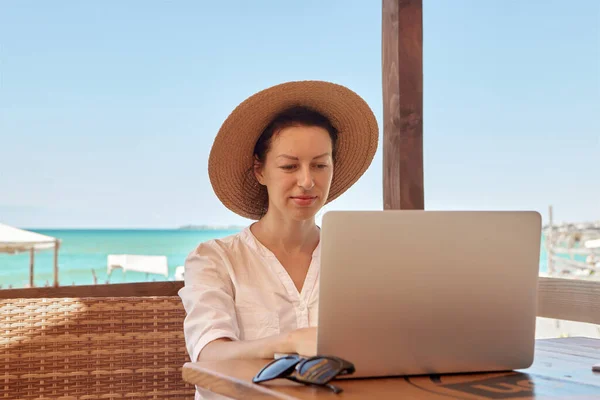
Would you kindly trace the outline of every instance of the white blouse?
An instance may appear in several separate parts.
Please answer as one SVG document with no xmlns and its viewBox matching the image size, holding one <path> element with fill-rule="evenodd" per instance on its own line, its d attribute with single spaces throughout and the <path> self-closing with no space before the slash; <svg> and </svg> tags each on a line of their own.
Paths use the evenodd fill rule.
<svg viewBox="0 0 600 400">
<path fill-rule="evenodd" d="M 241 232 L 224 238 L 211 240 L 200 244 L 187 258 L 185 264 L 185 286 L 178 291 L 187 314 L 184 323 L 184 332 L 187 350 L 192 361 L 196 361 L 202 349 L 210 342 L 219 338 L 229 338 L 233 340 L 251 340 L 270 336 L 309 326 L 317 326 L 318 298 L 318 279 L 320 263 L 320 243 L 315 250 L 300 294 L 290 276 L 274 254 L 258 241 L 247 226 Z"/>
</svg>

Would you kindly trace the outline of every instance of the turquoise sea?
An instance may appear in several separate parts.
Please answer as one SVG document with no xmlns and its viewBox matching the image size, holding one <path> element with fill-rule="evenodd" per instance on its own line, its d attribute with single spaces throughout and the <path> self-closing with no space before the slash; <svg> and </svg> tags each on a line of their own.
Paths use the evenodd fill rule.
<svg viewBox="0 0 600 400">
<path fill-rule="evenodd" d="M 59 285 L 86 285 L 93 284 L 92 270 L 94 270 L 99 283 L 105 283 L 107 278 L 107 255 L 114 254 L 163 255 L 168 257 L 169 277 L 151 274 L 147 277 L 145 273 L 128 272 L 125 276 L 121 270 L 114 270 L 110 278 L 110 283 L 136 282 L 173 280 L 176 267 L 184 264 L 185 257 L 201 242 L 214 238 L 222 237 L 239 232 L 236 230 L 71 230 L 27 229 L 46 235 L 59 238 L 62 242 L 59 254 Z M 15 288 L 27 286 L 29 279 L 29 252 L 15 255 L 0 254 L 0 286 L 5 289 L 10 285 Z M 36 252 L 35 261 L 34 282 L 35 286 L 43 286 L 47 283 L 53 284 L 53 250 Z M 546 272 L 546 254 L 543 245 L 540 256 L 540 272 Z"/>
<path fill-rule="evenodd" d="M 169 278 L 159 275 L 148 275 L 141 273 L 128 271 L 126 275 L 119 269 L 113 271 L 110 278 L 110 283 L 157 281 L 174 280 L 176 266 L 183 265 L 186 257 L 199 243 L 214 238 L 223 237 L 238 232 L 238 230 L 82 230 L 70 229 L 66 230 L 26 229 L 60 239 L 61 245 L 59 252 L 59 285 L 86 285 L 93 284 L 92 270 L 94 270 L 99 283 L 105 283 L 107 278 L 107 255 L 114 254 L 162 255 L 168 258 Z M 15 288 L 27 286 L 29 279 L 29 252 L 14 255 L 0 254 L 0 286 L 5 289 L 10 285 Z M 54 250 L 46 250 L 36 253 L 34 267 L 34 286 L 43 286 L 47 283 L 53 284 L 53 270 Z"/>
</svg>

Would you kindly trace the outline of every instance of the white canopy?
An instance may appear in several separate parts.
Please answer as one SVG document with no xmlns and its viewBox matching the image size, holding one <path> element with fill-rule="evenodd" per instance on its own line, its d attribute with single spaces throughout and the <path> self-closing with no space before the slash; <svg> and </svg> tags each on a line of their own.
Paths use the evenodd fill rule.
<svg viewBox="0 0 600 400">
<path fill-rule="evenodd" d="M 57 240 L 56 238 L 20 229 L 0 223 L 0 253 L 6 253 L 13 254 L 31 250 L 42 250 L 54 248 Z"/>
<path fill-rule="evenodd" d="M 124 272 L 129 271 L 133 271 L 164 275 L 164 276 L 168 277 L 168 261 L 166 256 L 154 256 L 140 255 L 120 254 L 116 255 L 112 254 L 107 256 L 107 274 L 110 276 L 114 268 L 121 268 Z"/>
<path fill-rule="evenodd" d="M 0 253 L 16 254 L 27 251 L 30 252 L 30 280 L 29 284 L 32 288 L 33 286 L 34 252 L 41 250 L 54 249 L 54 286 L 58 286 L 58 251 L 60 244 L 60 240 L 56 238 L 29 231 L 24 230 L 0 223 Z"/>
</svg>

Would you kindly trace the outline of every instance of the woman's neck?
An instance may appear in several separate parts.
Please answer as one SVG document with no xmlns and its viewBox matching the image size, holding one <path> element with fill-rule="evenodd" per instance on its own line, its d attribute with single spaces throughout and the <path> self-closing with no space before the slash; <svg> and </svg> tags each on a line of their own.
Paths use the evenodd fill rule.
<svg viewBox="0 0 600 400">
<path fill-rule="evenodd" d="M 273 252 L 284 252 L 287 254 L 295 254 L 303 252 L 312 253 L 318 244 L 320 235 L 319 228 L 316 226 L 314 218 L 303 221 L 295 221 L 279 217 L 268 212 L 263 218 L 251 226 L 252 232 L 258 239 L 262 243 Z"/>
</svg>

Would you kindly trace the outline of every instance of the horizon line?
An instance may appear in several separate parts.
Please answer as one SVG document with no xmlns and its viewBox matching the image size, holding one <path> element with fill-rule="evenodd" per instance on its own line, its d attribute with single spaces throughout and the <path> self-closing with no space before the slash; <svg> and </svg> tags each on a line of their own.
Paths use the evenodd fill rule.
<svg viewBox="0 0 600 400">
<path fill-rule="evenodd" d="M 185 226 L 175 227 L 95 227 L 91 226 L 85 227 L 28 227 L 15 226 L 16 228 L 24 230 L 226 230 L 243 228 L 245 226 L 239 225 L 232 225 L 230 226 L 218 226 L 212 227 L 208 226 L 203 228 L 189 228 Z"/>
</svg>

